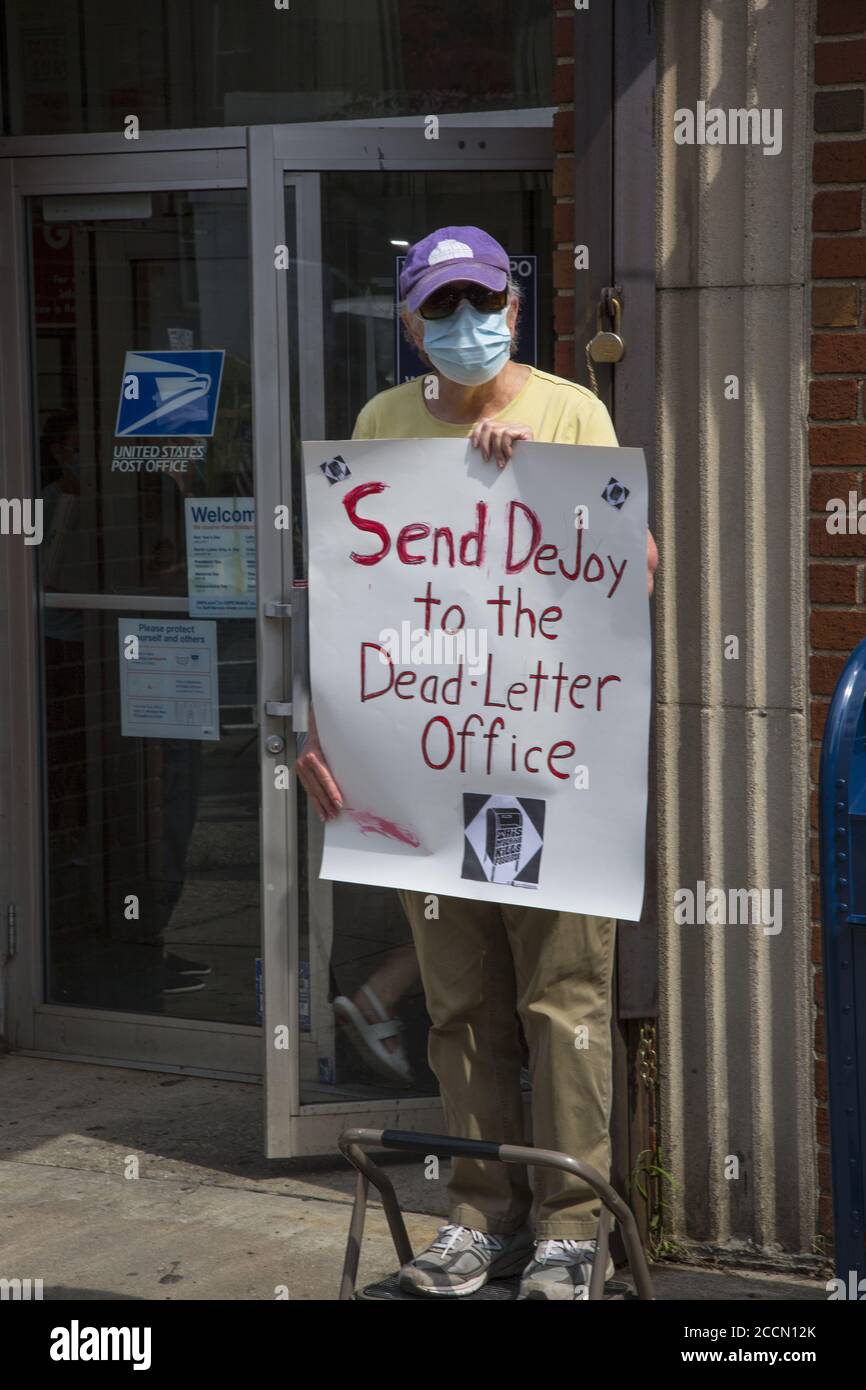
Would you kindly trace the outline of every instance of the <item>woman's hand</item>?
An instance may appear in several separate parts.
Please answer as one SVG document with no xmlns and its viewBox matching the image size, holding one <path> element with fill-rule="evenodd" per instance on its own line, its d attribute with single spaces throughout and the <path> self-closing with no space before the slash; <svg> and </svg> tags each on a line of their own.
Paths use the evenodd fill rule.
<svg viewBox="0 0 866 1390">
<path fill-rule="evenodd" d="M 469 438 L 473 446 L 481 449 L 483 455 L 486 460 L 494 459 L 499 468 L 504 468 L 512 456 L 513 446 L 518 440 L 532 441 L 534 437 L 532 429 L 528 426 L 515 423 L 505 423 L 488 419 L 477 421 Z"/>
<path fill-rule="evenodd" d="M 481 449 L 483 455 L 488 461 L 492 457 L 500 468 L 504 467 L 512 456 L 514 443 L 520 440 L 532 441 L 534 437 L 531 427 L 514 423 L 505 423 L 486 419 L 478 422 L 473 428 L 470 439 L 473 446 Z M 659 562 L 658 550 L 651 532 L 647 530 L 647 586 L 649 595 L 653 594 L 654 584 L 654 574 Z"/>
<path fill-rule="evenodd" d="M 654 574 L 659 562 L 659 556 L 656 544 L 651 532 L 647 529 L 647 585 L 649 595 L 652 595 L 654 586 Z"/>
<path fill-rule="evenodd" d="M 309 730 L 303 751 L 295 763 L 294 770 L 322 820 L 326 821 L 337 816 L 343 805 L 342 795 L 325 760 L 318 737 L 314 713 L 311 706 L 309 714 Z"/>
</svg>

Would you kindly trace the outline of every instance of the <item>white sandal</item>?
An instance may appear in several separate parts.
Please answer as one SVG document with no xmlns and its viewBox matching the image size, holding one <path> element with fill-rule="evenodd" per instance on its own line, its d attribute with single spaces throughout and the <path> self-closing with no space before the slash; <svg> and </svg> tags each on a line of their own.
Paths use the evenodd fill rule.
<svg viewBox="0 0 866 1390">
<path fill-rule="evenodd" d="M 379 998 L 369 985 L 365 983 L 360 987 L 381 1022 L 372 1023 L 367 1020 L 349 997 L 337 996 L 333 1002 L 334 1013 L 345 1029 L 346 1033 L 359 1055 L 375 1070 L 392 1080 L 396 1079 L 407 1085 L 413 1080 L 408 1058 L 402 1040 L 393 1052 L 384 1047 L 382 1039 L 400 1034 L 404 1024 L 397 1018 L 389 1018 Z"/>
</svg>

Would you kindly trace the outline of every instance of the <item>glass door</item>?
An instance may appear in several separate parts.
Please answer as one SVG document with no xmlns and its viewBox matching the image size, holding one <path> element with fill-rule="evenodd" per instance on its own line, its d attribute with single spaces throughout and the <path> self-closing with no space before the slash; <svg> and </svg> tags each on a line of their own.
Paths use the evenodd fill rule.
<svg viewBox="0 0 866 1390">
<path fill-rule="evenodd" d="M 12 763 L 18 807 L 11 849 L 20 945 L 10 972 L 10 1034 L 19 1050 L 253 1078 L 264 1074 L 266 1151 L 272 1156 L 332 1151 L 346 1122 L 441 1126 L 436 1084 L 426 1062 L 427 1019 L 410 934 L 395 893 L 318 879 L 321 836 L 289 771 L 307 722 L 306 535 L 300 479 L 300 440 L 346 438 L 367 398 L 418 370 L 399 339 L 394 297 L 398 259 L 408 243 L 441 224 L 483 224 L 509 248 L 524 286 L 522 357 L 550 369 L 552 140 L 549 125 L 511 127 L 479 117 L 442 118 L 438 140 L 425 140 L 423 123 L 328 124 L 153 136 L 149 148 L 109 154 L 101 136 L 83 140 L 100 152 L 10 159 L 0 187 L 0 222 L 12 229 L 0 284 L 0 316 L 33 351 L 4 356 L 6 495 L 40 500 L 46 527 L 36 559 L 22 546 L 14 559 L 18 601 L 10 615 L 11 640 L 20 654 Z M 373 1057 L 365 1027 L 380 1011 L 401 1027 Z"/>
<path fill-rule="evenodd" d="M 33 1018 L 18 1040 L 36 1051 L 249 1076 L 260 1074 L 260 824 L 255 575 L 255 486 L 252 445 L 248 203 L 241 149 L 13 161 L 15 202 L 11 224 L 20 229 L 21 309 L 31 350 L 26 401 L 31 447 L 19 460 L 21 494 L 39 499 L 43 533 L 36 555 L 32 610 L 38 618 L 31 708 L 20 710 L 22 740 L 35 748 L 40 796 L 33 808 L 33 840 L 41 846 L 43 935 L 31 957 Z"/>
<path fill-rule="evenodd" d="M 261 476 L 260 515 L 289 504 L 292 523 L 260 532 L 261 571 L 271 577 L 261 602 L 282 603 L 280 621 L 293 631 L 288 669 L 276 672 L 279 647 L 261 624 L 274 656 L 261 655 L 264 679 L 274 672 L 272 718 L 265 713 L 265 727 L 285 748 L 276 758 L 289 766 L 305 727 L 309 696 L 304 642 L 306 558 L 308 543 L 302 507 L 300 440 L 350 438 L 359 409 L 372 396 L 418 371 L 400 336 L 395 294 L 399 259 L 407 245 L 440 225 L 482 224 L 511 251 L 513 272 L 523 283 L 521 357 L 552 371 L 551 137 L 549 129 L 491 127 L 464 121 L 425 142 L 421 127 L 283 127 L 250 131 L 250 181 L 253 215 L 254 392 L 258 453 L 281 458 L 267 481 Z M 265 1067 L 268 1154 L 330 1152 L 347 1123 L 435 1130 L 443 1125 L 436 1081 L 427 1063 L 427 1018 L 411 933 L 395 891 L 318 879 L 323 830 L 293 778 L 272 794 L 267 824 L 284 820 L 291 870 L 287 911 L 265 912 Z M 365 1027 L 385 1017 L 401 1029 L 377 1044 Z"/>
</svg>

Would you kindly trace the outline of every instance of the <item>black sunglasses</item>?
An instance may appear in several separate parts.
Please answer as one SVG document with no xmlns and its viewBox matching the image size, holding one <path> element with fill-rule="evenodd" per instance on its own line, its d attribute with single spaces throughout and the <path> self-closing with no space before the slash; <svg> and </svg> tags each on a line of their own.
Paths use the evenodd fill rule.
<svg viewBox="0 0 866 1390">
<path fill-rule="evenodd" d="M 420 306 L 418 311 L 422 318 L 429 320 L 443 319 L 453 314 L 462 300 L 467 300 L 478 312 L 491 313 L 501 311 L 508 303 L 508 290 L 495 291 L 476 284 L 446 286 L 430 295 Z"/>
</svg>

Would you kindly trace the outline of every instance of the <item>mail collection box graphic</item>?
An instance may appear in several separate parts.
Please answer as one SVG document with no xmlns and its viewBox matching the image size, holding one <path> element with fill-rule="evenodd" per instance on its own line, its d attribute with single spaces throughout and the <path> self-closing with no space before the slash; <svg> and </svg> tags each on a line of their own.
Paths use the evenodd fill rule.
<svg viewBox="0 0 866 1390">
<path fill-rule="evenodd" d="M 464 853 L 461 874 L 463 878 L 532 889 L 538 886 L 543 845 L 545 803 L 544 799 L 463 793 Z"/>
<path fill-rule="evenodd" d="M 224 350 L 198 350 L 130 351 L 125 356 L 115 433 L 117 437 L 210 436 L 214 433 L 224 358 Z"/>
</svg>

